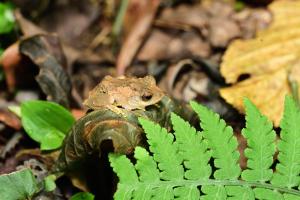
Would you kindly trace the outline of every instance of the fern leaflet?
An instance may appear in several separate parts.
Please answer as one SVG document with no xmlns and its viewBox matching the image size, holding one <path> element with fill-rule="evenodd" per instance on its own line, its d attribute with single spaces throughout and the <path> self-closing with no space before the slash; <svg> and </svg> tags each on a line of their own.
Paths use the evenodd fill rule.
<svg viewBox="0 0 300 200">
<path fill-rule="evenodd" d="M 281 126 L 281 139 L 278 143 L 278 163 L 274 173 L 272 167 L 276 147 L 275 138 L 276 134 L 272 128 L 272 124 L 249 100 L 245 99 L 246 115 L 246 127 L 242 131 L 243 136 L 247 139 L 247 147 L 244 154 L 248 158 L 247 169 L 242 170 L 238 163 L 240 154 L 237 150 L 238 143 L 231 127 L 226 124 L 219 116 L 208 109 L 194 102 L 190 104 L 199 117 L 202 131 L 198 131 L 174 113 L 171 116 L 174 132 L 169 134 L 165 129 L 154 123 L 145 119 L 139 119 L 147 138 L 150 152 L 141 147 L 136 147 L 134 156 L 136 160 L 135 166 L 125 155 L 110 154 L 109 158 L 112 166 L 119 178 L 118 189 L 113 198 L 118 199 L 157 199 L 161 200 L 174 199 L 200 199 L 207 200 L 216 199 L 221 200 L 226 199 L 233 200 L 276 199 L 285 200 L 300 199 L 300 191 L 294 187 L 299 187 L 300 161 L 300 140 L 297 136 L 300 132 L 300 127 L 297 123 L 300 119 L 300 110 L 293 101 L 291 97 L 287 97 L 285 103 L 285 111 Z"/>
<path fill-rule="evenodd" d="M 209 147 L 212 151 L 212 156 L 215 160 L 214 161 L 215 165 L 218 169 L 215 171 L 214 176 L 217 179 L 230 179 L 235 180 L 240 174 L 241 170 L 238 163 L 239 155 L 237 148 L 238 144 L 237 140 L 233 135 L 233 131 L 231 127 L 226 125 L 225 121 L 222 119 L 215 113 L 205 107 L 198 104 L 194 102 L 191 102 L 191 105 L 198 115 L 201 121 L 200 124 L 203 130 L 203 137 L 206 138 L 209 144 Z"/>
<path fill-rule="evenodd" d="M 284 186 L 290 188 L 297 186 L 299 187 L 300 181 L 300 136 L 299 138 L 300 131 L 300 127 L 298 123 L 300 122 L 300 112 L 298 107 L 291 97 L 287 97 L 285 107 L 283 118 L 281 122 L 281 134 L 280 132 L 281 139 L 278 144 L 279 153 L 278 158 L 280 162 L 276 167 L 276 171 L 272 180 L 272 183 L 277 185 Z"/>
<path fill-rule="evenodd" d="M 256 181 L 265 182 L 270 180 L 273 172 L 270 168 L 273 162 L 273 156 L 275 152 L 275 143 L 274 145 L 275 137 L 275 133 L 273 129 L 272 123 L 264 116 L 260 113 L 256 107 L 247 99 L 245 99 L 244 103 L 246 107 L 246 114 L 247 112 L 246 121 L 246 127 L 242 131 L 243 136 L 247 139 L 248 148 L 245 151 L 245 155 L 248 159 L 247 164 L 248 169 L 244 170 L 241 175 L 243 180 L 250 181 Z"/>
</svg>

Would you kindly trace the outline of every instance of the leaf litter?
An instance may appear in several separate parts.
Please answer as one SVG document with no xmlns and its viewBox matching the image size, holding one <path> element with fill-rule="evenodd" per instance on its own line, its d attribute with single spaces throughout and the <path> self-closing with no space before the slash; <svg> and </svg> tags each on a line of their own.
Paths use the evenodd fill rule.
<svg viewBox="0 0 300 200">
<path fill-rule="evenodd" d="M 222 56 L 228 45 L 237 38 L 244 39 L 252 38 L 258 30 L 266 29 L 273 17 L 265 7 L 254 8 L 247 5 L 240 11 L 234 10 L 234 4 L 221 1 L 203 1 L 202 3 L 194 1 L 170 1 L 166 2 L 141 0 L 143 1 L 128 0 L 128 9 L 121 24 L 117 39 L 113 37 L 113 28 L 120 4 L 115 1 L 101 1 L 75 2 L 59 0 L 42 4 L 36 4 L 29 8 L 26 4 L 16 0 L 12 0 L 22 12 L 15 11 L 16 20 L 24 37 L 17 36 L 16 43 L 11 46 L 12 52 L 9 57 L 3 56 L 1 63 L 5 66 L 6 84 L 1 85 L 0 96 L 10 101 L 19 102 L 13 91 L 26 89 L 37 93 L 38 98 L 46 99 L 47 96 L 53 100 L 69 106 L 77 118 L 84 117 L 86 110 L 81 108 L 81 103 L 87 96 L 89 91 L 106 75 L 112 75 L 123 74 L 129 76 L 137 76 L 154 75 L 160 87 L 165 89 L 170 96 L 185 102 L 195 99 L 209 106 L 223 115 L 237 115 L 231 108 L 228 108 L 220 98 L 217 91 L 224 83 L 219 71 Z M 14 171 L 20 160 L 14 160 L 14 156 L 20 152 L 18 147 L 10 152 L 8 157 L 4 161 L 0 160 L 0 173 Z M 38 86 L 34 78 L 48 64 L 49 59 L 57 64 L 51 66 L 55 71 L 44 70 L 45 78 L 52 81 L 45 81 Z M 101 197 L 109 199 L 112 183 L 102 183 Z M 32 144 L 26 135 L 18 146 L 25 148 L 37 147 L 37 143 Z M 229 118 L 230 122 L 236 125 L 239 133 L 240 120 L 236 118 Z M 32 52 L 31 44 L 41 44 L 39 51 Z M 111 181 L 110 172 L 106 170 L 103 179 Z M 69 197 L 73 186 L 68 186 L 68 191 L 63 193 L 64 197 Z M 12 134 L 4 134 L 4 140 L 7 144 Z M 25 52 L 20 45 L 24 45 L 24 41 L 30 42 Z M 36 56 L 38 52 L 42 52 L 48 60 Z M 15 131 L 5 126 L 1 132 Z M 31 74 L 30 81 L 26 80 L 24 75 Z M 48 78 L 52 74 L 60 74 L 55 78 Z M 98 197 L 97 189 L 91 187 Z M 29 154 L 27 160 L 35 156 Z M 297 77 L 290 76 L 291 80 L 295 80 Z M 46 165 L 52 162 L 45 161 Z M 55 32 L 56 36 L 49 34 Z M 51 47 L 53 40 L 55 45 Z M 118 146 L 123 144 L 117 142 Z M 21 79 L 17 76 L 21 74 Z"/>
</svg>

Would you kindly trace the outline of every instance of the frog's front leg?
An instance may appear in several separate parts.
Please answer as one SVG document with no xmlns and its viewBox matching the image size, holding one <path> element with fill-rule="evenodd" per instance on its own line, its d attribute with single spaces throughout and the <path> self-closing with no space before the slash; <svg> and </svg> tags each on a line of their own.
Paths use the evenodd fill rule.
<svg viewBox="0 0 300 200">
<path fill-rule="evenodd" d="M 123 109 L 113 105 L 107 105 L 106 107 L 115 113 L 122 116 L 122 117 L 126 118 L 127 114 L 126 116 L 126 111 Z"/>
</svg>

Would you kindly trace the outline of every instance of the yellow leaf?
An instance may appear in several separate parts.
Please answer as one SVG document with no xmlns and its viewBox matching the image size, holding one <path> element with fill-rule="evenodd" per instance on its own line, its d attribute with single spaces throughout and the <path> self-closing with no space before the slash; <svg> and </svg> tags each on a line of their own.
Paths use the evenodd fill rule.
<svg viewBox="0 0 300 200">
<path fill-rule="evenodd" d="M 231 87 L 224 88 L 220 90 L 220 94 L 227 102 L 231 104 L 239 110 L 243 112 L 243 98 L 247 97 L 267 116 L 274 122 L 275 126 L 278 126 L 283 112 L 283 104 L 285 95 L 290 93 L 290 89 L 288 79 L 292 79 L 300 84 L 300 63 L 297 62 L 300 60 L 300 0 L 291 1 L 283 0 L 272 3 L 269 7 L 273 15 L 273 22 L 267 29 L 257 33 L 257 38 L 249 40 L 236 40 L 230 45 L 225 54 L 221 66 L 221 72 L 227 83 L 233 83 Z M 250 75 L 248 79 L 238 82 L 240 75 Z"/>
</svg>

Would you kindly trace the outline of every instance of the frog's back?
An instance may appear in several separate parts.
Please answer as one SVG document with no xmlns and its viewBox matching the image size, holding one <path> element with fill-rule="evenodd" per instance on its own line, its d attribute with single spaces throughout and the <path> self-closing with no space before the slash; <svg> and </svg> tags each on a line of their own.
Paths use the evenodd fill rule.
<svg viewBox="0 0 300 200">
<path fill-rule="evenodd" d="M 88 97 L 83 103 L 83 105 L 89 108 L 94 110 L 99 108 L 104 107 L 109 104 L 111 104 L 114 102 L 111 102 L 110 97 L 108 93 L 108 88 L 100 82 L 94 89 L 93 89 L 89 92 L 89 96 Z"/>
</svg>

